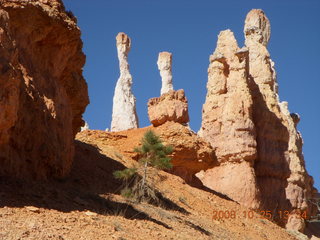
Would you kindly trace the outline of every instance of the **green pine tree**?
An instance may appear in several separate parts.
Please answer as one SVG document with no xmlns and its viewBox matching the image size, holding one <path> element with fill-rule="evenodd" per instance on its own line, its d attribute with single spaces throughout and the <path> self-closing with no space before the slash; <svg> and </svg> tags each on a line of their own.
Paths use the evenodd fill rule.
<svg viewBox="0 0 320 240">
<path fill-rule="evenodd" d="M 115 178 L 124 180 L 124 187 L 121 192 L 122 195 L 128 198 L 133 198 L 139 201 L 139 202 L 152 199 L 154 200 L 158 200 L 156 195 L 155 188 L 155 182 L 156 180 L 155 175 L 157 175 L 159 170 L 164 169 L 168 169 L 172 168 L 171 159 L 168 155 L 172 153 L 173 149 L 171 146 L 164 146 L 160 137 L 156 135 L 153 131 L 149 130 L 145 134 L 141 141 L 142 146 L 134 149 L 139 155 L 137 167 L 133 168 L 127 168 L 123 170 L 113 172 L 115 177 Z"/>
</svg>

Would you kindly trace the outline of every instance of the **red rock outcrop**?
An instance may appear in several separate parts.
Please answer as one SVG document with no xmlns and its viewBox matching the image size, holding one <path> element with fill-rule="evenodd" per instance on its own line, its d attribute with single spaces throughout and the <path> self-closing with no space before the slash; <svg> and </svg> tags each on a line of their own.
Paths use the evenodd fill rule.
<svg viewBox="0 0 320 240">
<path fill-rule="evenodd" d="M 127 157 L 137 160 L 138 154 L 132 150 L 141 143 L 141 140 L 146 131 L 153 130 L 163 140 L 164 144 L 173 146 L 174 151 L 171 156 L 173 167 L 170 172 L 183 178 L 188 183 L 192 185 L 202 185 L 199 181 L 199 179 L 195 177 L 195 174 L 201 170 L 211 168 L 217 164 L 216 157 L 210 144 L 198 136 L 187 127 L 175 122 L 167 122 L 157 127 L 150 126 L 143 128 L 117 132 L 111 132 L 87 130 L 78 133 L 77 138 L 78 140 L 86 142 L 90 144 L 95 142 L 98 138 L 107 147 L 113 147 L 123 154 Z"/>
<path fill-rule="evenodd" d="M 234 36 L 230 30 L 226 30 L 219 33 L 216 51 L 210 57 L 210 64 L 208 70 L 208 80 L 207 87 L 208 91 L 205 104 L 203 106 L 203 111 L 202 126 L 198 134 L 212 144 L 220 165 L 203 173 L 197 175 L 204 184 L 214 190 L 222 193 L 248 207 L 257 208 L 259 205 L 260 198 L 256 183 L 256 179 L 253 167 L 256 156 L 256 133 L 253 121 L 252 111 L 253 103 L 249 87 L 248 74 L 248 49 L 244 48 L 240 49 Z"/>
<path fill-rule="evenodd" d="M 197 175 L 207 187 L 223 193 L 244 205 L 257 209 L 270 211 L 274 213 L 274 220 L 289 229 L 303 231 L 304 227 L 304 220 L 300 217 L 301 211 L 307 211 L 309 217 L 313 210 L 308 200 L 315 191 L 312 178 L 307 174 L 302 153 L 302 141 L 300 133 L 296 129 L 298 116 L 289 112 L 286 102 L 280 103 L 277 91 L 276 73 L 269 53 L 266 47 L 270 37 L 270 23 L 262 10 L 253 9 L 246 17 L 244 30 L 246 48 L 239 50 L 233 35 L 228 30 L 220 33 L 216 50 L 210 59 L 207 100 L 203 108 L 203 121 L 199 134 L 209 141 L 214 148 L 220 165 Z M 279 211 L 289 211 L 289 221 L 279 215 Z M 244 60 L 238 61 L 239 52 Z"/>
<path fill-rule="evenodd" d="M 166 145 L 167 144 L 173 146 L 174 150 L 172 154 L 172 160 L 173 168 L 170 172 L 181 177 L 188 183 L 195 186 L 200 186 L 202 185 L 199 181 L 195 175 L 201 169 L 205 170 L 211 168 L 217 164 L 217 159 L 212 148 L 209 143 L 205 141 L 200 137 L 198 137 L 196 133 L 192 132 L 189 128 L 178 123 L 167 122 L 167 123 L 155 128 L 155 132 L 159 135 Z"/>
<path fill-rule="evenodd" d="M 86 83 L 82 75 L 82 68 L 85 62 L 85 56 L 82 51 L 82 42 L 80 38 L 80 31 L 76 24 L 76 20 L 70 12 L 66 12 L 60 0 L 19 1 L 1 0 L 0 5 L 0 105 L 1 112 L 0 123 L 0 174 L 31 178 L 62 177 L 69 171 L 74 153 L 74 137 L 83 124 L 82 115 L 89 101 Z"/>
<path fill-rule="evenodd" d="M 189 121 L 188 106 L 188 102 L 185 96 L 184 90 L 181 89 L 176 91 L 171 90 L 157 98 L 151 98 L 148 102 L 148 114 L 150 121 L 154 126 L 158 126 L 163 124 L 168 121 L 177 122 L 183 124 L 187 124 Z"/>
</svg>

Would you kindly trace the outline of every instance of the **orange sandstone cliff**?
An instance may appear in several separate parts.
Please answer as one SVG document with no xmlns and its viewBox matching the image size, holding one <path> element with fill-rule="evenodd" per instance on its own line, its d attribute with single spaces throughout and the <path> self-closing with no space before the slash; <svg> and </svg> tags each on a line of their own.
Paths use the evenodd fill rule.
<svg viewBox="0 0 320 240">
<path fill-rule="evenodd" d="M 85 62 L 85 56 L 82 51 L 82 42 L 80 38 L 80 31 L 72 14 L 66 12 L 61 0 L 39 1 L 19 1 L 1 0 L 0 5 L 0 106 L 1 113 L 0 120 L 0 174 L 29 178 L 46 178 L 51 176 L 58 177 L 65 176 L 70 169 L 74 154 L 74 137 L 83 124 L 82 115 L 89 101 L 86 83 L 82 75 L 82 68 Z"/>
</svg>

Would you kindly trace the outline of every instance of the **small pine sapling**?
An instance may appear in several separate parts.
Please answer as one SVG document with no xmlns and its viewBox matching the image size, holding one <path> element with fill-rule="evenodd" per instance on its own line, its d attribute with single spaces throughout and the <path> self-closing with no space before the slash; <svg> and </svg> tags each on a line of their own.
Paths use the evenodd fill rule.
<svg viewBox="0 0 320 240">
<path fill-rule="evenodd" d="M 168 155 L 169 155 L 173 152 L 173 148 L 170 146 L 164 146 L 160 137 L 156 135 L 153 131 L 149 130 L 144 135 L 141 141 L 141 147 L 137 147 L 133 150 L 139 154 L 139 158 L 138 162 L 137 167 L 133 168 L 129 168 L 119 171 L 115 171 L 114 174 L 115 178 L 124 180 L 124 187 L 121 192 L 122 195 L 128 198 L 134 198 L 139 202 L 152 199 L 157 201 L 158 200 L 156 195 L 155 188 L 156 175 L 158 174 L 159 170 L 168 169 L 172 168 L 171 159 Z"/>
</svg>

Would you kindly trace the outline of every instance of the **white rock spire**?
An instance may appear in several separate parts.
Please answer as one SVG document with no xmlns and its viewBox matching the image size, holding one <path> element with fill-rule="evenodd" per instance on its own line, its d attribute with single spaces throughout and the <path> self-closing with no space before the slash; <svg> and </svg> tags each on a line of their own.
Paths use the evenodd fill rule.
<svg viewBox="0 0 320 240">
<path fill-rule="evenodd" d="M 157 64 L 159 69 L 162 80 L 162 82 L 161 95 L 168 92 L 168 91 L 173 90 L 172 77 L 172 54 L 168 52 L 160 52 L 159 55 Z"/>
<path fill-rule="evenodd" d="M 111 127 L 111 131 L 120 131 L 134 128 L 138 128 L 138 118 L 136 112 L 136 100 L 131 90 L 132 81 L 132 77 L 129 71 L 129 65 L 127 60 L 131 45 L 131 41 L 129 37 L 124 33 L 119 33 L 116 38 L 117 49 L 119 62 L 120 72 L 120 76 L 117 82 L 114 95 L 113 102 L 113 107 Z"/>
</svg>

